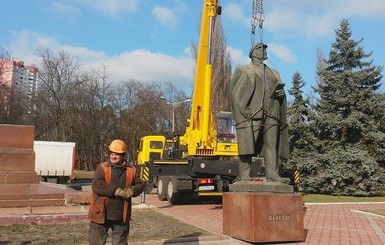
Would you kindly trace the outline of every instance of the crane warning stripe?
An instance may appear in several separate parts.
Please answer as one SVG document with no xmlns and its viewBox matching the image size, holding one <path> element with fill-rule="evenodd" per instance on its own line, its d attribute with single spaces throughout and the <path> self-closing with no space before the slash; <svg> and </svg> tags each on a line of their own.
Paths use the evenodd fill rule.
<svg viewBox="0 0 385 245">
<path fill-rule="evenodd" d="M 147 167 L 143 167 L 141 173 L 141 179 L 145 181 L 148 181 L 149 179 L 149 168 Z"/>
</svg>

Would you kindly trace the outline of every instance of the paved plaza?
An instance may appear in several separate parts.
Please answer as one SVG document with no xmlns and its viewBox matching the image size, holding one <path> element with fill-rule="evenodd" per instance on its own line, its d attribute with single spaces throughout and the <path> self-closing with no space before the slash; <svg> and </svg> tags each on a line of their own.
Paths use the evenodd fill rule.
<svg viewBox="0 0 385 245">
<path fill-rule="evenodd" d="M 378 203 L 374 202 L 372 203 L 331 203 L 323 204 L 305 203 L 304 227 L 306 239 L 302 242 L 290 242 L 285 244 L 328 244 L 333 245 L 337 244 L 344 245 L 353 244 L 351 245 L 371 244 L 378 245 L 385 244 L 385 216 L 372 214 L 367 211 L 385 209 L 385 202 Z M 209 244 L 224 244 L 243 245 L 248 243 L 228 236 L 223 234 L 223 222 L 222 205 L 210 202 L 206 203 L 192 202 L 187 204 L 175 205 L 171 205 L 166 201 L 159 201 L 156 195 L 152 194 L 145 196 L 143 204 L 143 198 L 139 197 L 134 198 L 134 202 L 133 209 L 139 209 L 148 208 L 156 210 L 161 213 L 175 218 L 184 222 L 195 226 L 212 233 L 212 236 L 205 236 L 184 238 L 158 241 L 132 242 L 129 244 L 136 245 L 169 244 L 182 244 L 186 245 Z M 86 218 L 88 207 L 87 205 L 74 206 L 69 206 L 47 207 L 25 207 L 0 209 L 0 225 L 5 224 L 42 222 L 55 220 L 60 221 L 66 221 L 83 220 Z M 89 197 L 89 191 L 82 193 L 83 198 Z M 50 215 L 40 215 L 44 213 L 53 213 Z M 71 197 L 78 200 L 81 196 L 77 197 Z"/>
<path fill-rule="evenodd" d="M 345 203 L 323 204 L 305 204 L 305 210 L 304 224 L 306 239 L 304 242 L 296 243 L 291 242 L 286 244 L 320 244 L 324 245 L 328 244 L 332 245 L 365 244 L 385 244 L 385 217 L 378 215 L 371 214 L 365 211 L 372 210 L 385 209 L 385 203 Z M 209 203 L 207 204 L 169 205 L 167 201 L 159 201 L 155 195 L 146 195 L 145 203 L 157 207 L 158 212 L 171 216 L 182 221 L 208 231 L 214 234 L 216 238 L 206 241 L 194 242 L 190 244 L 248 244 L 248 243 L 223 235 L 222 231 L 223 227 L 222 209 L 222 205 Z M 139 197 L 135 201 L 140 202 Z"/>
</svg>

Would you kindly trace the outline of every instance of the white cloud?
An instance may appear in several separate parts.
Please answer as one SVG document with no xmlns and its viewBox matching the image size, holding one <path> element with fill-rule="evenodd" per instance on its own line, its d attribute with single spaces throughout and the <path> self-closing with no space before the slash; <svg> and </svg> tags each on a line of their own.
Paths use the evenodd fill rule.
<svg viewBox="0 0 385 245">
<path fill-rule="evenodd" d="M 250 25 L 250 17 L 244 14 L 243 10 L 241 5 L 237 3 L 230 3 L 223 7 L 223 16 L 226 16 L 230 21 L 235 22 L 239 22 L 243 25 Z"/>
<path fill-rule="evenodd" d="M 385 1 L 381 0 L 361 1 L 363 0 L 332 0 L 326 1 L 304 0 L 276 0 L 274 1 L 265 1 L 264 8 L 265 17 L 264 28 L 279 37 L 288 37 L 296 38 L 299 34 L 308 39 L 315 39 L 334 35 L 334 30 L 338 25 L 340 20 L 344 18 L 360 18 L 385 19 L 384 8 L 385 10 Z M 236 3 L 230 3 L 225 6 L 224 10 L 227 18 L 244 26 L 250 27 L 251 13 L 247 12 L 251 7 L 251 3 L 246 1 L 241 5 L 244 2 Z"/>
<path fill-rule="evenodd" d="M 54 42 L 53 38 L 36 33 L 25 30 L 18 32 L 10 32 L 9 34 L 12 40 L 9 45 L 9 46 L 5 48 L 10 53 L 12 57 L 19 59 L 30 65 L 38 65 L 39 61 L 38 56 L 34 55 L 34 51 L 37 47 L 49 45 Z M 30 42 L 33 40 L 33 43 Z"/>
<path fill-rule="evenodd" d="M 120 15 L 122 13 L 126 13 L 126 12 L 130 13 L 135 12 L 138 7 L 139 1 L 140 0 L 75 0 L 82 4 L 88 7 L 88 8 L 95 9 L 100 12 L 112 17 L 116 17 Z"/>
<path fill-rule="evenodd" d="M 291 3 L 293 4 L 281 3 L 285 6 L 279 5 L 276 7 L 272 5 L 271 8 L 272 10 L 266 13 L 265 28 L 277 36 L 283 37 L 284 36 L 292 38 L 298 38 L 298 35 L 310 39 L 316 39 L 322 37 L 328 36 L 333 34 L 334 26 L 338 21 L 332 13 L 332 11 L 326 12 L 321 8 L 317 8 L 316 6 L 309 6 L 306 4 L 300 8 L 300 3 Z"/>
<path fill-rule="evenodd" d="M 85 47 L 75 47 L 67 45 L 56 45 L 54 51 L 63 50 L 64 50 L 69 53 L 73 56 L 79 58 L 84 66 L 89 66 L 89 64 L 98 63 L 102 62 L 106 57 L 104 52 L 102 51 L 97 51 L 89 49 Z"/>
<path fill-rule="evenodd" d="M 268 46 L 268 53 L 270 52 L 284 62 L 288 64 L 292 64 L 296 63 L 296 59 L 294 54 L 292 50 L 291 50 L 287 47 L 283 45 L 274 43 L 269 43 Z"/>
<path fill-rule="evenodd" d="M 230 54 L 231 58 L 231 59 L 233 66 L 232 68 L 234 69 L 238 66 L 240 65 L 244 65 L 248 63 L 250 63 L 250 58 L 247 56 L 248 54 L 245 55 L 242 50 L 233 48 L 234 47 L 227 46 L 227 49 Z"/>
<path fill-rule="evenodd" d="M 178 87 L 182 84 L 187 85 L 189 80 L 192 84 L 194 63 L 191 58 L 176 58 L 160 53 L 152 53 L 146 50 L 135 50 L 130 52 L 126 52 L 113 57 L 109 57 L 106 63 L 110 68 L 112 73 L 117 74 L 116 79 L 122 80 L 135 79 L 141 81 L 156 81 L 160 82 L 171 81 L 175 83 Z"/>
<path fill-rule="evenodd" d="M 158 6 L 154 6 L 154 7 L 151 12 L 155 19 L 164 26 L 171 30 L 175 30 L 177 27 L 178 22 L 176 17 L 172 10 L 169 9 L 169 8 Z"/>
<path fill-rule="evenodd" d="M 273 1 L 264 1 L 264 11 L 265 17 L 264 26 L 264 35 L 272 35 L 271 40 L 275 41 L 269 45 L 269 51 L 280 60 L 288 64 L 292 64 L 296 63 L 296 58 L 293 51 L 281 43 L 294 42 L 299 39 L 315 42 L 325 38 L 329 38 L 335 35 L 335 29 L 338 28 L 340 20 L 344 18 L 351 19 L 370 19 L 374 20 L 379 19 L 385 19 L 385 15 L 383 11 L 385 8 L 385 1 L 381 0 L 364 1 L 358 0 L 347 0 L 343 1 L 339 0 L 318 1 L 312 0 L 277 0 Z M 243 28 L 247 28 L 251 30 L 251 1 L 236 1 L 234 0 L 224 6 L 224 17 L 231 22 L 236 23 Z M 238 59 L 243 60 L 237 57 L 233 50 L 232 57 L 236 65 Z"/>
<path fill-rule="evenodd" d="M 68 45 L 58 44 L 54 38 L 27 31 L 17 32 L 12 34 L 12 44 L 7 49 L 12 56 L 23 61 L 28 65 L 35 65 L 39 67 L 40 59 L 33 53 L 39 46 L 48 47 L 54 52 L 61 50 L 66 51 L 73 56 L 79 58 L 82 68 L 86 71 L 97 70 L 101 70 L 103 66 L 107 66 L 107 71 L 111 74 L 110 79 L 115 82 L 124 81 L 134 79 L 143 82 L 163 82 L 172 81 L 179 89 L 191 89 L 193 84 L 195 63 L 190 56 L 184 54 L 179 58 L 172 57 L 168 55 L 160 53 L 152 53 L 146 50 L 133 50 L 129 52 L 125 52 L 112 56 L 108 56 L 102 51 L 91 50 L 85 47 L 76 47 Z M 185 52 L 185 49 L 180 52 Z"/>
<path fill-rule="evenodd" d="M 72 5 L 70 5 L 55 1 L 56 2 L 52 2 L 50 6 L 51 10 L 52 11 L 56 14 L 62 15 L 66 17 L 67 20 L 72 20 L 77 19 L 80 15 L 80 10 L 76 7 Z"/>
<path fill-rule="evenodd" d="M 385 19 L 384 8 L 385 10 L 385 1 L 381 0 L 373 0 L 367 1 L 355 0 L 337 1 L 335 0 L 337 7 L 337 12 L 341 12 L 344 15 L 346 15 L 350 17 L 355 17 L 353 16 L 367 18 Z"/>
<path fill-rule="evenodd" d="M 183 52 L 183 55 L 191 57 L 191 59 L 193 59 L 192 56 L 193 58 L 192 48 L 193 47 L 189 46 L 184 48 L 182 54 Z"/>
</svg>

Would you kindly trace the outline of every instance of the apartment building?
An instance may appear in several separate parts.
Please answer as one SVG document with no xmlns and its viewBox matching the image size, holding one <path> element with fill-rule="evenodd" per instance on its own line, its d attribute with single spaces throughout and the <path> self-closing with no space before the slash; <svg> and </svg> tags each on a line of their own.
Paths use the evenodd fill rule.
<svg viewBox="0 0 385 245">
<path fill-rule="evenodd" d="M 37 67 L 33 66 L 25 65 L 24 62 L 13 58 L 0 58 L 0 83 L 2 87 L 2 98 L 5 105 L 6 105 L 11 91 L 19 93 L 27 98 L 26 103 L 28 103 L 27 107 L 29 112 L 33 109 L 33 99 L 35 95 L 37 86 L 38 76 L 39 72 Z"/>
</svg>

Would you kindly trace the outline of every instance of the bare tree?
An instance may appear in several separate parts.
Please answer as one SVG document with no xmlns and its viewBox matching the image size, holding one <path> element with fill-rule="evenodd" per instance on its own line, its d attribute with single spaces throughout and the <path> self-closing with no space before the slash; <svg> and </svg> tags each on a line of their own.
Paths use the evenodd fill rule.
<svg viewBox="0 0 385 245">
<path fill-rule="evenodd" d="M 136 157 L 136 150 L 140 140 L 140 138 L 146 135 L 157 134 L 164 133 L 159 131 L 160 120 L 160 116 L 161 112 L 158 111 L 158 107 L 162 102 L 161 100 L 162 94 L 159 83 L 153 83 L 151 84 L 147 84 L 141 87 L 137 92 L 138 103 L 132 108 L 131 113 L 132 116 L 135 121 L 133 121 L 133 125 L 135 125 L 130 133 L 131 141 L 131 148 L 135 150 L 131 153 L 132 157 Z"/>
<path fill-rule="evenodd" d="M 211 111 L 229 111 L 230 107 L 229 86 L 231 78 L 231 59 L 230 55 L 227 51 L 226 38 L 223 29 L 222 21 L 219 15 L 215 22 L 214 28 L 214 32 L 212 36 L 212 50 L 211 54 L 212 60 L 212 76 L 211 99 Z M 191 50 L 195 59 L 197 58 L 197 52 L 198 48 L 196 43 L 193 42 L 192 45 Z"/>
<path fill-rule="evenodd" d="M 317 49 L 317 63 L 316 65 L 317 71 L 325 69 L 327 67 L 325 54 L 323 53 L 321 49 Z M 317 73 L 316 75 L 316 79 L 317 85 L 319 84 L 323 84 L 323 78 L 319 76 L 321 75 Z"/>
<path fill-rule="evenodd" d="M 175 84 L 171 82 L 167 82 L 163 88 L 162 86 L 163 98 L 163 103 L 162 107 L 167 112 L 160 116 L 167 124 L 167 128 L 164 129 L 164 131 L 171 135 L 173 126 L 177 135 L 183 133 L 187 125 L 187 119 L 190 115 L 191 103 L 185 102 L 187 103 L 181 103 L 179 102 L 186 101 L 189 99 L 183 90 L 178 90 L 175 85 Z M 172 124 L 175 123 L 174 127 Z"/>
<path fill-rule="evenodd" d="M 66 132 L 67 122 L 66 120 L 71 107 L 73 104 L 73 96 L 80 84 L 79 73 L 79 64 L 77 58 L 70 56 L 66 51 L 60 51 L 54 54 L 50 49 L 41 47 L 36 52 L 41 59 L 40 74 L 40 78 L 37 91 L 38 96 L 37 101 L 39 105 L 40 113 L 44 114 L 45 121 L 40 122 L 44 125 L 37 125 L 45 128 L 44 132 L 42 136 L 47 140 L 63 141 L 67 141 L 68 136 Z"/>
<path fill-rule="evenodd" d="M 78 91 L 78 97 L 77 102 L 78 106 L 77 119 L 78 140 L 77 138 L 78 148 L 78 152 L 79 158 L 86 162 L 87 168 L 92 169 L 94 168 L 96 164 L 104 160 L 107 154 L 107 147 L 110 139 L 110 135 L 115 131 L 115 126 L 118 119 L 114 112 L 112 100 L 113 102 L 114 92 L 113 87 L 108 79 L 109 75 L 105 66 L 101 71 L 92 71 L 91 73 L 84 75 L 82 85 Z"/>
<path fill-rule="evenodd" d="M 323 53 L 321 49 L 317 49 L 317 56 L 316 65 L 317 71 L 318 71 L 323 70 L 327 67 L 326 61 L 326 57 L 324 53 Z M 316 75 L 316 82 L 315 86 L 312 86 L 313 90 L 315 90 L 319 88 L 319 86 L 324 84 L 324 82 L 322 76 L 317 72 Z M 316 94 L 315 96 L 312 92 L 309 98 L 311 102 L 311 103 L 315 104 L 316 102 Z"/>
<path fill-rule="evenodd" d="M 226 38 L 223 29 L 221 18 L 219 17 L 215 23 L 215 35 L 213 35 L 213 58 L 212 91 L 212 95 L 211 106 L 212 110 L 217 111 L 230 111 L 230 104 L 229 89 L 231 77 L 231 59 L 230 55 L 227 51 Z"/>
</svg>

